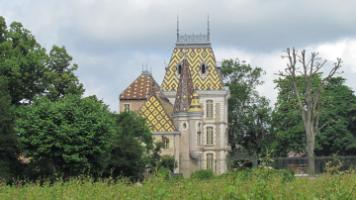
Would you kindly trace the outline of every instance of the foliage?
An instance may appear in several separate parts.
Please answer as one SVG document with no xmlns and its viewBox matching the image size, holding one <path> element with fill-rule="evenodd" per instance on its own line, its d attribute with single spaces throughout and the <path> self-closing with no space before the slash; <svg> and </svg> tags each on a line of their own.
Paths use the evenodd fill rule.
<svg viewBox="0 0 356 200">
<path fill-rule="evenodd" d="M 267 99 L 259 95 L 256 90 L 256 86 L 257 86 L 263 83 L 260 79 L 262 74 L 264 73 L 262 69 L 258 67 L 253 67 L 245 63 L 238 60 L 225 60 L 222 64 L 222 73 L 226 83 L 230 90 L 231 95 L 228 101 L 229 111 L 228 115 L 229 123 L 229 141 L 232 147 L 232 152 L 236 154 L 239 146 L 241 146 L 247 150 L 250 155 L 256 155 L 263 154 L 263 151 L 270 142 L 271 136 L 270 132 L 271 116 L 272 110 Z"/>
<path fill-rule="evenodd" d="M 113 181 L 110 179 L 95 181 L 89 178 L 76 178 L 69 181 L 59 181 L 52 184 L 46 183 L 41 185 L 35 183 L 12 186 L 5 185 L 0 183 L 0 199 L 88 199 L 243 199 L 254 199 L 258 200 L 267 199 L 304 199 L 308 200 L 319 199 L 347 199 L 351 200 L 356 198 L 356 172 L 350 172 L 346 174 L 336 175 L 325 174 L 312 179 L 308 178 L 294 178 L 289 181 L 283 181 L 280 171 L 255 169 L 257 170 L 241 171 L 214 177 L 208 180 L 192 179 L 167 180 L 161 177 L 153 177 L 144 181 L 141 183 L 133 184 L 123 180 Z M 268 179 L 264 178 L 268 175 Z"/>
<path fill-rule="evenodd" d="M 337 156 L 335 153 L 332 157 L 332 160 L 328 161 L 326 164 L 325 169 L 326 173 L 333 174 L 341 173 L 342 166 L 342 162 L 341 161 Z"/>
<path fill-rule="evenodd" d="M 78 79 L 73 72 L 79 67 L 75 64 L 71 64 L 72 58 L 67 52 L 64 47 L 53 46 L 49 53 L 48 64 L 48 70 L 46 74 L 47 79 L 48 83 L 47 90 L 47 95 L 51 100 L 55 100 L 67 94 L 83 95 L 84 90 L 82 84 L 79 83 Z"/>
<path fill-rule="evenodd" d="M 38 44 L 33 35 L 18 22 L 12 22 L 8 28 L 4 18 L 0 16 L 0 75 L 7 77 L 8 80 L 9 92 L 12 104 L 19 104 L 30 101 L 37 95 L 43 93 L 46 87 L 45 75 L 46 71 L 45 62 L 46 64 L 47 56 L 45 50 Z"/>
<path fill-rule="evenodd" d="M 196 179 L 202 180 L 209 179 L 213 178 L 214 176 L 214 172 L 213 174 L 212 170 L 200 170 L 196 171 L 191 174 L 191 178 Z"/>
<path fill-rule="evenodd" d="M 322 128 L 316 138 L 316 146 L 315 151 L 317 155 L 331 155 L 336 152 L 340 155 L 350 155 L 355 154 L 356 134 L 352 134 L 351 122 L 352 110 L 350 112 L 350 107 L 355 104 L 356 98 L 351 89 L 344 84 L 345 80 L 340 77 L 335 77 L 330 80 L 321 94 L 320 101 L 321 106 L 320 113 L 320 123 Z M 276 80 L 278 92 L 277 102 L 273 114 L 273 125 L 276 138 L 275 143 L 276 154 L 282 156 L 286 156 L 288 152 L 305 152 L 305 135 L 302 120 L 298 109 L 296 100 L 291 92 L 289 79 L 287 78 Z M 302 89 L 303 82 L 302 77 L 298 77 L 298 86 Z M 319 80 L 319 77 L 315 76 L 314 81 L 316 84 Z"/>
<path fill-rule="evenodd" d="M 151 161 L 151 151 L 153 147 L 152 135 L 143 118 L 136 114 L 132 112 L 124 112 L 116 115 L 116 131 L 113 136 L 111 140 L 111 158 L 107 167 L 106 173 L 113 177 L 125 176 L 134 179 L 143 179 L 143 173 Z"/>
<path fill-rule="evenodd" d="M 160 159 L 159 168 L 163 168 L 167 169 L 171 172 L 175 171 L 174 170 L 174 169 L 176 162 L 174 156 L 166 155 L 162 155 Z"/>
<path fill-rule="evenodd" d="M 41 177 L 64 177 L 75 176 L 84 173 L 95 175 L 100 174 L 104 167 L 105 160 L 107 159 L 108 145 L 108 141 L 113 131 L 113 119 L 106 106 L 94 96 L 84 98 L 74 95 L 69 95 L 59 100 L 54 102 L 45 97 L 42 97 L 35 100 L 32 105 L 25 105 L 18 108 L 17 113 L 18 117 L 17 124 L 17 130 L 22 146 L 24 156 L 30 159 L 29 165 L 32 178 Z"/>
<path fill-rule="evenodd" d="M 14 129 L 14 115 L 13 108 L 11 105 L 11 99 L 8 91 L 8 87 L 7 82 L 5 77 L 0 76 L 0 159 L 0 179 L 5 179 L 3 180 L 10 181 L 12 177 L 16 177 L 17 170 L 19 167 L 18 159 L 19 151 L 17 139 Z"/>
<path fill-rule="evenodd" d="M 324 90 L 336 73 L 341 67 L 342 60 L 338 57 L 336 62 L 331 65 L 324 78 L 323 72 L 327 63 L 327 59 L 322 59 L 317 52 L 310 53 L 310 56 L 306 56 L 306 51 L 302 49 L 299 53 L 296 49 L 287 48 L 285 55 L 281 58 L 286 58 L 288 62 L 283 72 L 280 72 L 279 76 L 289 78 L 289 81 L 293 97 L 296 101 L 299 112 L 302 118 L 303 126 L 305 131 L 306 145 L 305 144 L 308 161 L 308 173 L 314 175 L 315 173 L 315 158 L 316 136 L 319 135 L 321 129 L 320 124 L 321 109 L 323 106 L 321 102 L 321 95 Z M 302 80 L 301 89 L 298 84 L 300 80 Z M 303 78 L 298 80 L 298 76 Z M 318 79 L 314 78 L 318 76 Z"/>
</svg>

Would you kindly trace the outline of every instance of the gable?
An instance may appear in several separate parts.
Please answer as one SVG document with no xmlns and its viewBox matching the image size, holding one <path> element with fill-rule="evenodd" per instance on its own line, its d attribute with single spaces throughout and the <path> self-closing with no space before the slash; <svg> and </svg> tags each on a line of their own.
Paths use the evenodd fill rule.
<svg viewBox="0 0 356 200">
<path fill-rule="evenodd" d="M 179 75 L 177 75 L 177 67 L 182 61 L 185 57 L 187 59 L 189 64 L 189 68 L 191 73 L 193 85 L 195 90 L 218 90 L 223 89 L 223 85 L 220 74 L 217 69 L 215 57 L 213 51 L 211 47 L 183 48 L 179 48 L 175 47 L 173 51 L 171 59 L 167 68 L 165 76 L 161 86 L 162 91 L 177 91 L 178 86 L 179 82 Z M 201 71 L 201 65 L 206 63 L 207 67 L 207 74 L 202 76 Z"/>
<path fill-rule="evenodd" d="M 149 127 L 152 132 L 172 132 L 176 131 L 176 129 L 171 118 L 171 116 L 173 109 L 171 104 L 153 95 L 153 96 L 149 97 L 147 101 L 141 108 L 139 112 L 139 114 L 145 118 L 147 123 Z"/>
</svg>

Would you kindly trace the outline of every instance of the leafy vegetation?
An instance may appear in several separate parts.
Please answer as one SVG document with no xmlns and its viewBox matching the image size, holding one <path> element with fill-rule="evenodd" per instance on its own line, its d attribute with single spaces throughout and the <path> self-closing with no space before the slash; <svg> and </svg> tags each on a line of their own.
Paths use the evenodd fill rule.
<svg viewBox="0 0 356 200">
<path fill-rule="evenodd" d="M 352 128 L 352 116 L 355 116 L 352 110 L 352 106 L 355 105 L 356 97 L 351 89 L 344 84 L 345 80 L 340 77 L 335 77 L 330 80 L 328 84 L 322 92 L 320 102 L 321 106 L 320 111 L 320 124 L 321 128 L 319 133 L 316 138 L 316 147 L 315 151 L 317 156 L 329 156 L 335 153 L 342 155 L 353 155 L 356 153 L 355 149 L 356 145 L 356 133 Z M 276 81 L 279 92 L 275 108 L 273 114 L 273 124 L 275 135 L 275 153 L 281 156 L 286 156 L 289 151 L 305 153 L 305 146 L 306 142 L 302 120 L 300 114 L 296 100 L 290 90 L 290 84 L 288 79 L 284 78 Z M 299 76 L 298 86 L 302 88 L 303 82 Z M 320 77 L 316 76 L 315 75 L 314 82 L 318 82 Z"/>
<path fill-rule="evenodd" d="M 229 109 L 228 117 L 229 123 L 229 139 L 232 149 L 232 157 L 237 155 L 240 147 L 247 151 L 248 155 L 252 158 L 254 166 L 257 166 L 257 159 L 263 154 L 270 142 L 271 136 L 271 117 L 272 109 L 269 104 L 269 101 L 264 97 L 259 95 L 256 89 L 257 86 L 262 84 L 261 77 L 265 72 L 261 68 L 252 66 L 244 62 L 240 62 L 239 60 L 225 60 L 222 64 L 222 73 L 226 83 L 230 90 L 231 96 L 228 103 Z"/>
<path fill-rule="evenodd" d="M 40 184 L 33 183 L 21 185 L 11 185 L 0 184 L 0 199 L 75 199 L 209 199 L 213 200 L 218 199 L 253 199 L 257 200 L 262 199 L 335 199 L 350 200 L 356 198 L 356 173 L 352 172 L 336 175 L 327 174 L 314 178 L 285 178 L 290 176 L 288 172 L 257 168 L 259 169 L 240 171 L 213 177 L 209 179 L 166 179 L 159 175 L 150 177 L 141 183 L 133 183 L 123 180 L 114 181 L 110 179 L 105 179 L 98 182 L 86 177 L 73 179 L 65 182 L 59 181 L 52 184 L 48 183 Z"/>
</svg>

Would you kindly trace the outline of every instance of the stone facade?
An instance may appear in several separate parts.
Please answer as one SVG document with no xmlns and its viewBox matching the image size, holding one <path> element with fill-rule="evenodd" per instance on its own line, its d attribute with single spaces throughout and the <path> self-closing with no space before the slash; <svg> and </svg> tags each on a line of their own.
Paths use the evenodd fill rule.
<svg viewBox="0 0 356 200">
<path fill-rule="evenodd" d="M 183 40 L 181 36 L 177 32 L 177 42 L 169 63 L 167 67 L 164 79 L 160 87 L 158 87 L 152 76 L 146 72 L 141 75 L 120 95 L 120 110 L 124 112 L 124 104 L 130 104 L 133 111 L 137 112 L 145 118 L 153 134 L 154 140 L 164 142 L 164 147 L 161 153 L 163 155 L 171 155 L 176 159 L 175 173 L 181 173 L 185 177 L 189 177 L 194 171 L 202 169 L 209 169 L 213 171 L 217 174 L 221 174 L 227 171 L 227 156 L 229 149 L 227 129 L 228 115 L 228 101 L 229 93 L 228 89 L 223 86 L 222 79 L 216 64 L 215 57 L 209 39 L 209 34 L 199 38 L 195 41 L 193 36 Z M 133 98 L 132 94 L 136 94 L 140 98 Z M 150 84 L 150 86 L 144 87 L 145 83 Z"/>
</svg>

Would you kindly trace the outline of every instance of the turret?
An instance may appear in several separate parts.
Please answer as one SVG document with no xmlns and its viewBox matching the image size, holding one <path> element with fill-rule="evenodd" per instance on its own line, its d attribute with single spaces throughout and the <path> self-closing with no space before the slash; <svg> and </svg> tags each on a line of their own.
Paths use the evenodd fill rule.
<svg viewBox="0 0 356 200">
<path fill-rule="evenodd" d="M 199 99 L 199 96 L 195 91 L 192 96 L 191 104 L 188 111 L 189 113 L 189 120 L 188 118 L 190 130 L 189 137 L 189 147 L 190 157 L 195 160 L 199 162 L 200 162 L 202 153 L 199 148 L 201 142 L 202 124 L 203 114 Z"/>
</svg>

